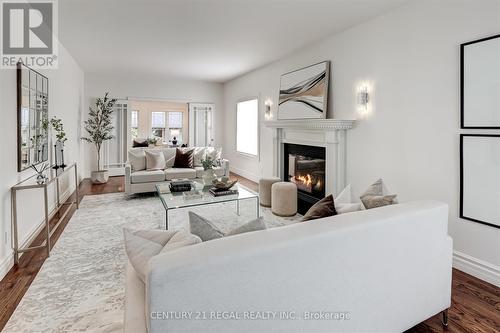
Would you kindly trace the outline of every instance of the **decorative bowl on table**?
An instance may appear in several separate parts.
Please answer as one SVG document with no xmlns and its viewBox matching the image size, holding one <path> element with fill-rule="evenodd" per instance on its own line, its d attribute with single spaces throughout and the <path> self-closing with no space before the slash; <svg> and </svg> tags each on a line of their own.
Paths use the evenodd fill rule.
<svg viewBox="0 0 500 333">
<path fill-rule="evenodd" d="M 220 191 L 223 191 L 228 190 L 235 185 L 238 181 L 236 180 L 232 181 L 228 179 L 214 179 L 212 183 L 215 188 Z"/>
</svg>

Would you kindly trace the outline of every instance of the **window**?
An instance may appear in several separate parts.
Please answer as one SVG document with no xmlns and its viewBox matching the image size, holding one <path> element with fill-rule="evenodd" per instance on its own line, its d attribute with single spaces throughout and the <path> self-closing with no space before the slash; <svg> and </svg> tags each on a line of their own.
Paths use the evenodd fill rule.
<svg viewBox="0 0 500 333">
<path fill-rule="evenodd" d="M 183 113 L 181 112 L 168 112 L 168 127 L 172 129 L 173 128 L 182 128 L 183 117 Z"/>
<path fill-rule="evenodd" d="M 165 128 L 165 112 L 152 112 L 152 128 Z"/>
<path fill-rule="evenodd" d="M 136 139 L 138 136 L 138 112 L 137 110 L 133 110 L 132 112 L 131 110 L 131 135 L 133 139 Z"/>
<path fill-rule="evenodd" d="M 165 138 L 165 129 L 166 125 L 165 112 L 153 112 L 151 113 L 152 119 L 152 126 L 151 124 L 152 130 L 152 136 L 163 138 Z"/>
<path fill-rule="evenodd" d="M 138 128 L 138 111 L 134 110 L 133 112 L 132 110 L 131 117 L 131 127 L 134 128 Z"/>
<path fill-rule="evenodd" d="M 178 142 L 182 142 L 182 137 L 183 117 L 183 113 L 181 112 L 168 112 L 168 121 L 169 135 L 169 139 L 173 139 L 174 137 L 176 138 Z"/>
<path fill-rule="evenodd" d="M 252 99 L 237 103 L 237 109 L 236 148 L 238 152 L 258 156 L 258 99 Z"/>
</svg>

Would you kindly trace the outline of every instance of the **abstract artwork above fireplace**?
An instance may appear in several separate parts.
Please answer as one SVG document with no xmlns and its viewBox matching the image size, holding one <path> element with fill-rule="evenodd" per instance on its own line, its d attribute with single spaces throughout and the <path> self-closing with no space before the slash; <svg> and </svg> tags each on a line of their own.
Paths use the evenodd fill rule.
<svg viewBox="0 0 500 333">
<path fill-rule="evenodd" d="M 329 60 L 281 75 L 278 109 L 278 119 L 282 120 L 299 119 L 321 119 L 326 117 L 328 102 L 328 92 L 330 65 Z"/>
</svg>

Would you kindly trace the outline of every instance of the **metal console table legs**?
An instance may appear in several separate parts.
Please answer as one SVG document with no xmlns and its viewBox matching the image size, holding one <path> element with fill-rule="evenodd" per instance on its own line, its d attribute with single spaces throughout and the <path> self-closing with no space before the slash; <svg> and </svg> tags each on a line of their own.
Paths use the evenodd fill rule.
<svg viewBox="0 0 500 333">
<path fill-rule="evenodd" d="M 19 257 L 21 253 L 42 248 L 46 248 L 47 256 L 50 256 L 51 243 L 50 238 L 59 226 L 74 205 L 79 209 L 78 169 L 76 163 L 67 166 L 63 172 L 56 176 L 51 169 L 51 173 L 43 184 L 37 183 L 35 176 L 29 178 L 15 185 L 11 189 L 12 213 L 12 225 L 14 245 L 14 260 L 17 265 L 19 262 Z M 17 191 L 28 190 L 29 189 L 43 189 L 45 234 L 46 240 L 40 245 L 23 248 L 19 248 L 17 200 Z M 68 207 L 60 217 L 56 224 L 53 228 L 50 228 L 49 204 L 48 186 L 54 183 L 56 188 L 56 203 L 54 211 L 58 211 L 62 205 L 60 201 L 60 180 L 64 175 L 68 174 L 72 168 L 74 172 L 75 189 L 76 199 L 68 203 Z"/>
</svg>

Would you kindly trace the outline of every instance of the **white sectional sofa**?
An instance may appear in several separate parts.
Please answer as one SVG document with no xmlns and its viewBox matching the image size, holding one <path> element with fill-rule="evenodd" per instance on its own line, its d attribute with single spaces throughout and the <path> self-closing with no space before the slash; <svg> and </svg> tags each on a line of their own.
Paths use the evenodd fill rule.
<svg viewBox="0 0 500 333">
<path fill-rule="evenodd" d="M 447 234 L 448 206 L 439 202 L 425 201 L 393 205 L 223 238 L 184 247 L 155 256 L 150 261 L 145 285 L 138 277 L 133 267 L 128 263 L 126 281 L 125 332 L 158 332 L 218 332 L 402 332 L 450 307 L 452 266 L 452 240 Z M 245 320 L 243 315 L 251 311 L 276 312 L 278 316 L 293 316 L 295 320 L 279 317 L 275 320 Z M 308 312 L 310 316 L 340 312 L 349 315 L 342 320 L 305 318 Z M 229 316 L 242 316 L 231 321 Z"/>
<path fill-rule="evenodd" d="M 155 191 L 155 185 L 161 183 L 168 183 L 173 179 L 201 179 L 204 171 L 200 161 L 208 155 L 214 160 L 219 161 L 220 166 L 214 167 L 214 172 L 218 177 L 229 176 L 229 161 L 221 158 L 222 153 L 221 148 L 207 147 L 202 147 L 180 148 L 178 149 L 194 149 L 194 168 L 174 168 L 175 157 L 177 148 L 159 147 L 153 148 L 133 148 L 128 151 L 128 160 L 125 167 L 125 192 L 128 194 L 150 192 Z M 165 157 L 166 165 L 164 170 L 146 170 L 146 159 L 145 150 L 158 150 L 162 151 Z"/>
</svg>

